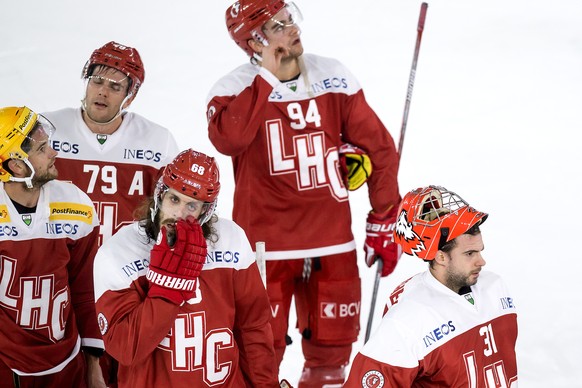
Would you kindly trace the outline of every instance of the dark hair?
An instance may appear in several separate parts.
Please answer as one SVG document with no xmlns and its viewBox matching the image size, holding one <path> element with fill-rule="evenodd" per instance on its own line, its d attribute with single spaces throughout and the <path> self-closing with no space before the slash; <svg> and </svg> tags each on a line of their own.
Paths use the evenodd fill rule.
<svg viewBox="0 0 582 388">
<path fill-rule="evenodd" d="M 452 240 L 439 245 L 439 250 L 448 253 L 456 246 L 456 238 Z M 480 233 L 481 233 L 479 226 L 482 222 L 479 222 L 473 226 L 463 234 L 476 235 Z M 429 267 L 433 268 L 435 260 L 427 260 L 425 259 L 424 261 L 429 263 Z"/>
<path fill-rule="evenodd" d="M 154 207 L 154 197 L 152 196 L 144 201 L 134 212 L 134 217 L 139 220 L 139 224 L 144 228 L 147 236 L 150 240 L 156 240 L 160 230 L 159 226 L 159 221 L 160 213 L 159 209 L 152 222 L 151 214 Z M 217 214 L 213 214 L 209 220 L 201 226 L 204 237 L 214 243 L 218 241 L 219 237 L 214 225 L 218 220 Z"/>
<path fill-rule="evenodd" d="M 456 245 L 456 238 L 452 240 L 447 242 L 446 242 L 440 246 L 439 245 L 439 250 L 444 251 L 442 252 L 449 253 Z M 463 234 L 473 235 L 473 236 L 478 234 L 481 233 L 479 226 L 481 222 L 478 222 Z"/>
</svg>

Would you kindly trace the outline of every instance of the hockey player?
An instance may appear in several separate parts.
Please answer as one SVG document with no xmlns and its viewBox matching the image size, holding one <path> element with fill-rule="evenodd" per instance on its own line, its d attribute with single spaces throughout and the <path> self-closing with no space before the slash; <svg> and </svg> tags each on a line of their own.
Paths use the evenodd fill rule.
<svg viewBox="0 0 582 388">
<path fill-rule="evenodd" d="M 368 216 L 368 234 L 365 245 L 367 265 L 371 266 L 379 256 L 384 263 L 384 277 L 393 271 L 399 256 L 391 238 L 390 230 L 400 198 L 397 183 L 398 159 L 393 140 L 387 130 L 367 103 L 359 83 L 347 69 L 336 60 L 303 53 L 299 25 L 301 14 L 295 5 L 281 0 L 241 0 L 227 8 L 226 22 L 231 38 L 248 54 L 251 63 L 239 67 L 218 81 L 209 93 L 207 109 L 210 140 L 219 152 L 232 157 L 235 179 L 233 219 L 245 230 L 251 242 L 266 241 L 267 287 L 272 310 L 276 352 L 280 363 L 289 339 L 287 335 L 290 304 L 294 296 L 305 361 L 299 387 L 341 386 L 345 377 L 344 368 L 349 361 L 353 343 L 359 334 L 361 294 L 355 241 L 352 233 L 348 191 L 341 172 L 339 148 L 347 142 L 368 154 L 375 171 L 367 182 L 372 210 Z"/>
<path fill-rule="evenodd" d="M 356 388 L 389 387 L 517 387 L 517 372 L 515 346 L 518 332 L 514 299 L 498 275 L 482 270 L 486 263 L 482 255 L 484 247 L 480 227 L 489 215 L 471 207 L 458 195 L 442 187 L 430 186 L 411 191 L 405 196 L 400 208 L 394 239 L 407 254 L 416 256 L 428 262 L 428 270 L 415 276 L 401 284 L 390 296 L 386 313 L 379 327 L 354 360 L 346 386 Z"/>
<path fill-rule="evenodd" d="M 145 70 L 137 49 L 114 42 L 110 42 L 92 52 L 83 69 L 82 76 L 86 83 L 85 94 L 80 108 L 67 108 L 44 115 L 60 129 L 52 140 L 52 147 L 60 153 L 61 162 L 57 162 L 61 179 L 72 181 L 89 195 L 97 208 L 100 220 L 100 245 L 122 227 L 134 221 L 133 212 L 152 193 L 160 168 L 168 163 L 179 152 L 176 143 L 170 131 L 135 113 L 126 111 L 135 98 L 145 78 Z M 114 387 L 117 364 L 107 353 L 100 360 L 107 383 Z"/>
<path fill-rule="evenodd" d="M 179 154 L 164 170 L 149 204 L 144 207 L 141 221 L 124 227 L 100 248 L 95 261 L 95 289 L 98 318 L 108 352 L 119 361 L 118 387 L 277 387 L 277 368 L 270 325 L 270 309 L 267 295 L 259 274 L 252 250 L 243 230 L 233 222 L 216 216 L 214 212 L 220 187 L 218 167 L 214 159 L 190 149 Z"/>
<path fill-rule="evenodd" d="M 0 109 L 0 353 L 0 385 L 19 387 L 105 387 L 97 359 L 103 352 L 103 342 L 98 328 L 94 305 L 93 280 L 93 260 L 97 249 L 98 233 L 98 220 L 92 203 L 88 196 L 72 184 L 56 180 L 58 173 L 54 163 L 57 153 L 50 145 L 50 137 L 54 130 L 53 124 L 26 107 L 8 107 Z"/>
<path fill-rule="evenodd" d="M 142 61 L 137 49 L 114 42 L 109 42 L 93 52 L 83 68 L 82 77 L 86 83 L 85 95 L 80 108 L 68 108 L 44 114 L 59 130 L 52 140 L 52 147 L 59 152 L 61 161 L 57 163 L 62 179 L 72 181 L 88 194 L 95 204 L 101 221 L 100 230 L 100 244 L 125 225 L 134 221 L 133 212 L 153 191 L 159 169 L 170 161 L 178 152 L 177 144 L 169 130 L 154 123 L 135 113 L 126 111 L 135 98 L 144 81 L 145 73 Z"/>
</svg>

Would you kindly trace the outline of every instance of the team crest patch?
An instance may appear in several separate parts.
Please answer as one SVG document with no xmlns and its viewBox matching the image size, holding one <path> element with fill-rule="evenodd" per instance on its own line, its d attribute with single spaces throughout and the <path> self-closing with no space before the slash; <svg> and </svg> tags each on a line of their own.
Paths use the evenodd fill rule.
<svg viewBox="0 0 582 388">
<path fill-rule="evenodd" d="M 11 221 L 9 216 L 8 209 L 6 205 L 0 205 L 0 223 L 10 222 Z"/>
<path fill-rule="evenodd" d="M 30 214 L 23 214 L 22 217 L 23 222 L 28 226 L 30 226 L 32 222 L 32 215 Z"/>
<path fill-rule="evenodd" d="M 99 330 L 100 328 L 101 335 L 103 335 L 107 332 L 108 328 L 108 322 L 103 313 L 99 313 L 97 318 L 98 322 Z"/>
<path fill-rule="evenodd" d="M 97 134 L 96 137 L 97 141 L 102 145 L 107 141 L 108 136 L 103 134 Z"/>
<path fill-rule="evenodd" d="M 50 213 L 49 218 L 50 221 L 61 220 L 80 221 L 91 225 L 93 221 L 93 208 L 92 206 L 75 203 L 58 202 L 54 202 L 49 205 L 50 209 Z"/>
<path fill-rule="evenodd" d="M 286 84 L 287 87 L 294 92 L 297 90 L 297 83 L 295 82 L 290 82 Z"/>
<path fill-rule="evenodd" d="M 381 372 L 374 370 L 370 371 L 368 371 L 363 377 L 361 383 L 362 381 L 362 388 L 380 388 L 384 386 L 384 377 Z"/>
</svg>

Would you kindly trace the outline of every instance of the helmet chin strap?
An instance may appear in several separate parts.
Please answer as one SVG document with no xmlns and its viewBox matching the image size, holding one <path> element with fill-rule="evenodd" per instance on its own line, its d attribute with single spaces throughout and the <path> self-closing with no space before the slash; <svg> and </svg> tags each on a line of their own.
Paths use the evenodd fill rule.
<svg viewBox="0 0 582 388">
<path fill-rule="evenodd" d="M 106 122 L 99 122 L 93 119 L 90 115 L 87 109 L 86 103 L 86 99 L 84 97 L 81 101 L 82 108 L 85 112 L 87 116 L 88 119 L 94 124 L 102 126 L 107 125 L 113 122 L 125 112 L 127 108 L 123 108 L 126 102 L 131 96 L 131 94 L 128 94 L 124 99 L 120 105 L 119 111 L 118 112 L 113 118 Z"/>
<path fill-rule="evenodd" d="M 9 179 L 10 181 L 15 182 L 24 182 L 29 190 L 33 188 L 32 178 L 33 178 L 35 174 L 35 171 L 32 165 L 29 161 L 27 157 L 23 159 L 19 159 L 22 160 L 31 170 L 31 175 L 28 177 L 20 178 L 12 176 Z"/>
</svg>

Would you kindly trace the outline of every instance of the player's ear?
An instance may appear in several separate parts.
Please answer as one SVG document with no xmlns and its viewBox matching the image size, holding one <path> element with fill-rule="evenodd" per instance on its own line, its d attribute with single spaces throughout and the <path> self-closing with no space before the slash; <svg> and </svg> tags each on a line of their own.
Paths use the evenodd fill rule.
<svg viewBox="0 0 582 388">
<path fill-rule="evenodd" d="M 8 170 L 9 169 L 13 176 L 18 177 L 22 177 L 26 176 L 26 164 L 23 162 L 19 160 L 15 159 L 11 159 L 4 163 L 7 163 Z"/>
<path fill-rule="evenodd" d="M 437 263 L 443 265 L 445 261 L 445 254 L 443 251 L 439 250 L 438 250 L 436 254 L 435 261 Z"/>
<path fill-rule="evenodd" d="M 248 46 L 255 52 L 259 54 L 261 54 L 262 50 L 264 46 L 263 44 L 255 40 L 251 39 L 250 38 L 247 42 Z"/>
</svg>

